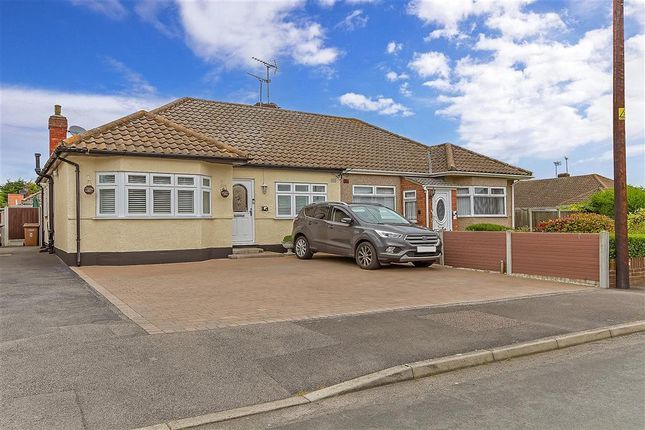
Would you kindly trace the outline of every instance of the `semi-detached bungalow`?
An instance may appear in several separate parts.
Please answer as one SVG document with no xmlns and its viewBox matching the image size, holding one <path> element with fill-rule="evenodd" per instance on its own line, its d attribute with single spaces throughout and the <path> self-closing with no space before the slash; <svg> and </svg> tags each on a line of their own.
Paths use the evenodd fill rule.
<svg viewBox="0 0 645 430">
<path fill-rule="evenodd" d="M 188 261 L 227 257 L 235 246 L 253 246 L 280 251 L 282 238 L 290 233 L 293 218 L 304 205 L 319 201 L 376 202 L 390 207 L 417 223 L 436 229 L 462 229 L 472 223 L 485 221 L 512 226 L 513 182 L 532 176 L 530 172 L 448 143 L 429 147 L 357 119 L 293 111 L 265 105 L 255 106 L 187 98 L 181 98 L 150 112 L 142 111 L 67 138 L 67 122 L 58 105 L 49 120 L 50 156 L 41 171 L 37 160 L 38 182 L 45 187 L 44 211 L 47 245 L 68 264 L 127 264 Z"/>
</svg>

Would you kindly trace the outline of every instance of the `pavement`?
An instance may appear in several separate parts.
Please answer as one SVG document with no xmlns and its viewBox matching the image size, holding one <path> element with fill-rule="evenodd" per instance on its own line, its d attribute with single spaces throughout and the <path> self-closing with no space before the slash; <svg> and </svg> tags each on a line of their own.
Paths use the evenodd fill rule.
<svg viewBox="0 0 645 430">
<path fill-rule="evenodd" d="M 375 271 L 360 270 L 352 259 L 320 254 L 311 260 L 301 261 L 292 256 L 278 259 L 216 260 L 186 263 L 110 267 L 104 266 L 88 266 L 77 269 L 80 275 L 99 290 L 127 315 L 150 333 L 172 332 L 213 329 L 248 324 L 289 321 L 441 305 L 462 302 L 503 299 L 540 294 L 565 292 L 584 289 L 588 287 L 551 281 L 507 276 L 501 274 L 436 266 L 429 268 L 416 268 L 411 265 L 390 265 Z"/>
<path fill-rule="evenodd" d="M 645 333 L 641 333 L 502 362 L 349 394 L 319 402 L 221 423 L 201 426 L 195 430 L 308 429 L 452 429 L 587 429 L 629 429 L 640 430 L 645 428 Z"/>
<path fill-rule="evenodd" d="M 285 322 L 256 324 L 208 330 L 157 334 L 151 335 L 130 320 L 55 257 L 21 248 L 0 249 L 0 429 L 125 429 L 285 398 L 296 393 L 312 390 L 403 363 L 494 347 L 560 334 L 645 319 L 645 291 L 612 291 L 589 288 L 572 292 L 471 305 L 431 307 Z"/>
</svg>

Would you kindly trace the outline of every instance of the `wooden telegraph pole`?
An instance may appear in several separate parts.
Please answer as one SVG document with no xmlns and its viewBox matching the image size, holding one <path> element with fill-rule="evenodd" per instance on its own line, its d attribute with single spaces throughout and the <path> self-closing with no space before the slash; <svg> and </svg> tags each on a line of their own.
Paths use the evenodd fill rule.
<svg viewBox="0 0 645 430">
<path fill-rule="evenodd" d="M 627 204 L 625 134 L 625 95 L 624 84 L 625 80 L 624 67 L 624 0 L 613 0 L 613 148 L 614 170 L 615 220 L 616 264 L 616 287 L 625 289 L 629 288 L 629 276 L 627 230 Z"/>
</svg>

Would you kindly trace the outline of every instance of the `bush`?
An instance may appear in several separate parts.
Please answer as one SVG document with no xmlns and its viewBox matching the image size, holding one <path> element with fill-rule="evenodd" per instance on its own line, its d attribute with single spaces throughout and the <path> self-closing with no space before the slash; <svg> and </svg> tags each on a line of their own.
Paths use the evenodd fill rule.
<svg viewBox="0 0 645 430">
<path fill-rule="evenodd" d="M 605 215 L 614 218 L 614 189 L 608 189 L 594 194 L 590 198 L 590 199 L 585 205 L 585 209 L 586 211 Z M 633 213 L 640 209 L 645 208 L 645 187 L 627 186 L 627 204 L 629 213 Z"/>
<path fill-rule="evenodd" d="M 628 254 L 630 258 L 637 257 L 645 257 L 645 234 L 631 234 L 631 232 L 628 236 Z M 610 237 L 610 258 L 615 259 L 616 255 L 615 242 L 615 238 L 613 234 Z"/>
<path fill-rule="evenodd" d="M 291 235 L 287 235 L 283 237 L 282 242 L 283 243 L 291 243 L 292 241 L 292 237 Z"/>
<path fill-rule="evenodd" d="M 544 221 L 539 224 L 536 231 L 547 232 L 591 233 L 605 231 L 614 231 L 614 223 L 612 219 L 606 216 L 592 213 L 577 213 L 560 218 Z"/>
<path fill-rule="evenodd" d="M 645 208 L 640 208 L 632 213 L 628 213 L 628 229 L 629 233 L 645 234 Z"/>
<path fill-rule="evenodd" d="M 465 230 L 470 231 L 505 231 L 509 229 L 508 227 L 500 225 L 489 223 L 477 223 L 479 224 L 474 224 L 467 226 Z"/>
</svg>

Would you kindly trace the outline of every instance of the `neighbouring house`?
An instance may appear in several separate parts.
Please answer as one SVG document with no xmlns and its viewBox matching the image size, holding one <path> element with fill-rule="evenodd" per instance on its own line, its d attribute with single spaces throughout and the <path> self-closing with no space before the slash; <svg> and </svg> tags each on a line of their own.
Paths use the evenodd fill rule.
<svg viewBox="0 0 645 430">
<path fill-rule="evenodd" d="M 529 227 L 533 229 L 542 221 L 559 217 L 563 214 L 570 213 L 567 207 L 587 201 L 593 194 L 606 189 L 613 189 L 613 180 L 597 174 L 592 174 L 573 176 L 562 174 L 555 178 L 520 181 L 515 184 L 515 213 L 516 227 Z"/>
<path fill-rule="evenodd" d="M 7 206 L 21 206 L 23 203 L 24 196 L 22 194 L 16 193 L 11 193 L 7 194 Z"/>
<path fill-rule="evenodd" d="M 226 257 L 235 246 L 252 246 L 281 251 L 281 239 L 290 233 L 293 219 L 303 206 L 317 201 L 377 202 L 396 210 L 417 223 L 436 229 L 462 229 L 471 223 L 485 221 L 512 226 L 514 181 L 531 177 L 531 172 L 450 144 L 427 146 L 357 119 L 294 111 L 266 105 L 248 105 L 182 98 L 149 112 L 141 111 L 68 138 L 67 122 L 58 105 L 49 120 L 51 155 L 40 172 L 37 182 L 45 187 L 43 208 L 49 245 L 67 264 L 128 264 L 198 260 Z"/>
</svg>

